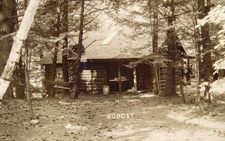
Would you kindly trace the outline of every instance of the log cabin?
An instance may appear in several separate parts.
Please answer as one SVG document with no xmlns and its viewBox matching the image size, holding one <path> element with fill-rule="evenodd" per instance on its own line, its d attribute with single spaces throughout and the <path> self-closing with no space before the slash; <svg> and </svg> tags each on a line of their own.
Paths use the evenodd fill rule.
<svg viewBox="0 0 225 141">
<path fill-rule="evenodd" d="M 81 65 L 79 87 L 79 91 L 82 93 L 99 94 L 103 93 L 103 88 L 107 85 L 110 89 L 110 93 L 120 93 L 128 90 L 137 91 L 152 91 L 152 66 L 143 64 L 131 69 L 125 66 L 127 64 L 132 61 L 134 61 L 152 53 L 148 45 L 148 40 L 144 37 L 136 38 L 131 40 L 127 37 L 126 33 L 121 30 L 116 30 L 114 31 L 94 31 L 88 32 L 84 34 L 84 39 L 83 43 L 85 50 L 81 57 Z M 47 52 L 40 62 L 41 65 L 44 66 L 45 74 L 45 81 L 51 80 L 52 74 L 52 53 Z M 62 50 L 59 50 L 57 57 L 57 67 L 56 80 L 62 80 Z M 69 66 L 73 66 L 72 65 L 75 59 L 73 56 L 69 56 L 68 60 Z M 78 39 L 74 38 L 70 40 L 70 46 L 73 46 Z M 70 75 L 74 72 L 70 69 Z M 50 91 L 48 87 L 47 89 L 48 93 Z M 72 76 L 71 79 L 72 82 Z"/>
<path fill-rule="evenodd" d="M 84 39 L 83 43 L 85 50 L 81 57 L 81 65 L 79 87 L 79 91 L 82 93 L 98 94 L 103 93 L 103 87 L 108 86 L 110 90 L 110 93 L 120 93 L 128 90 L 137 91 L 153 91 L 153 66 L 150 64 L 140 63 L 134 67 L 130 68 L 126 66 L 131 63 L 139 60 L 144 57 L 153 55 L 151 47 L 148 42 L 149 37 L 139 37 L 131 40 L 123 30 L 117 30 L 115 31 L 106 31 L 98 32 L 94 31 L 88 32 L 84 34 Z M 52 53 L 47 53 L 39 63 L 44 66 L 45 72 L 45 77 L 46 81 L 51 80 L 52 74 L 51 67 L 52 69 Z M 163 91 L 165 87 L 165 83 L 167 68 L 165 67 L 160 67 L 159 76 L 159 87 L 160 91 Z M 62 80 L 62 50 L 59 50 L 57 60 L 57 67 L 56 80 Z M 187 55 L 183 47 L 178 40 L 177 46 L 177 50 L 181 57 L 181 59 L 185 59 L 189 62 L 193 57 Z M 181 78 L 181 74 L 180 69 L 176 69 L 176 86 Z M 68 63 L 72 66 L 76 58 L 73 56 L 69 56 Z M 73 46 L 77 38 L 73 39 L 70 39 L 70 45 Z M 167 48 L 166 40 L 162 45 L 161 48 L 163 50 Z M 69 66 L 71 77 L 73 72 L 73 71 Z M 189 63 L 188 63 L 186 68 L 189 68 Z M 70 80 L 72 83 L 72 78 Z"/>
</svg>

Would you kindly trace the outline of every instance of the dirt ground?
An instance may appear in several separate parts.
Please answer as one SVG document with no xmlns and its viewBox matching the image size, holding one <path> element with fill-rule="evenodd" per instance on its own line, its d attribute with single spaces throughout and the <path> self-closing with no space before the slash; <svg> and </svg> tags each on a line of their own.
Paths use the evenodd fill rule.
<svg viewBox="0 0 225 141">
<path fill-rule="evenodd" d="M 145 93 L 143 94 L 124 94 L 118 95 L 114 94 L 106 95 L 81 95 L 79 100 L 71 100 L 67 98 L 59 99 L 61 98 L 35 100 L 33 101 L 35 117 L 37 120 L 30 121 L 27 102 L 20 100 L 11 100 L 4 104 L 0 113 L 0 141 L 57 141 L 74 141 L 78 140 L 85 141 L 107 141 L 105 140 L 134 141 L 140 140 L 147 141 L 181 141 L 186 140 L 221 141 L 225 141 L 225 96 L 219 96 L 215 97 L 215 103 L 210 105 L 202 103 L 200 107 L 193 104 L 189 98 L 187 104 L 183 104 L 181 97 L 166 98 L 168 97 L 160 97 L 150 93 Z M 192 94 L 186 92 L 187 96 Z M 188 92 L 188 87 L 184 89 Z"/>
</svg>

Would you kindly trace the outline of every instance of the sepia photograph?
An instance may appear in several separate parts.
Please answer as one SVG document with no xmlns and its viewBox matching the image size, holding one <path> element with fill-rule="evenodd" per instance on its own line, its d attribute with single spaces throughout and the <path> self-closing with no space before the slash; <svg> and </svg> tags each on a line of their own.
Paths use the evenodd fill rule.
<svg viewBox="0 0 225 141">
<path fill-rule="evenodd" d="M 0 0 L 0 141 L 225 141 L 225 0 Z"/>
</svg>

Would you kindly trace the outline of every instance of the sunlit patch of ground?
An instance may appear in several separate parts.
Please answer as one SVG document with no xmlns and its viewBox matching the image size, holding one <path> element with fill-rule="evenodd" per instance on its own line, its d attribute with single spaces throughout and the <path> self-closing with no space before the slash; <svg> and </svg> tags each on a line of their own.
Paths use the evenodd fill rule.
<svg viewBox="0 0 225 141">
<path fill-rule="evenodd" d="M 220 113 L 220 111 L 224 111 L 224 104 L 222 103 L 225 99 L 220 98 L 220 103 L 209 106 L 207 104 L 201 103 L 201 108 L 190 103 L 184 104 L 183 105 L 181 97 L 165 98 L 149 93 L 143 94 L 99 95 L 81 95 L 79 100 L 72 100 L 68 98 L 51 100 L 49 99 L 37 100 L 33 101 L 34 107 L 35 118 L 39 120 L 38 125 L 30 125 L 29 112 L 25 109 L 29 109 L 26 101 L 16 100 L 9 101 L 9 103 L 4 105 L 0 115 L 0 140 L 2 141 L 6 140 L 25 141 L 54 141 L 58 140 L 63 141 L 75 141 L 79 140 L 100 141 L 116 140 L 123 141 L 129 140 L 134 141 L 138 140 L 151 141 L 162 141 L 167 140 L 176 141 L 189 140 L 216 141 L 225 140 L 225 126 L 224 122 L 225 113 Z"/>
<path fill-rule="evenodd" d="M 207 120 L 203 117 L 204 118 L 200 117 L 193 117 L 193 116 L 191 117 L 181 113 L 179 115 L 175 112 L 168 114 L 167 116 L 172 119 L 177 120 L 179 122 L 181 122 L 185 124 L 192 124 L 197 125 L 208 128 L 216 129 L 225 130 L 225 122 L 220 122 L 213 120 L 207 119 Z"/>
</svg>

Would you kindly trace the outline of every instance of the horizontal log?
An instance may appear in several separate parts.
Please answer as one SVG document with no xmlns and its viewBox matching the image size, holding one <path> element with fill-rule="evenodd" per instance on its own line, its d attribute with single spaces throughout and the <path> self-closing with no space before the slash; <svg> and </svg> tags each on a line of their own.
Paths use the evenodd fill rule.
<svg viewBox="0 0 225 141">
<path fill-rule="evenodd" d="M 80 87 L 84 87 L 88 88 L 92 87 L 95 88 L 93 87 L 103 88 L 104 85 L 79 85 L 81 84 L 77 85 Z"/>
<path fill-rule="evenodd" d="M 82 70 L 82 73 L 105 73 L 105 70 Z"/>
<path fill-rule="evenodd" d="M 162 87 L 166 85 L 166 84 L 167 83 L 163 83 L 159 85 Z"/>
<path fill-rule="evenodd" d="M 90 88 L 80 87 L 79 90 L 82 91 L 87 91 L 85 92 L 90 91 L 103 91 L 103 89 L 97 88 Z"/>
<path fill-rule="evenodd" d="M 79 86 L 79 90 L 103 90 L 103 88 L 101 87 L 89 87 L 83 86 Z"/>
<path fill-rule="evenodd" d="M 74 81 L 69 82 L 61 81 L 52 81 L 44 80 L 44 82 L 54 85 L 67 85 L 74 84 Z"/>
<path fill-rule="evenodd" d="M 88 91 L 84 90 L 80 90 L 81 92 L 91 94 L 98 94 L 103 93 L 102 89 L 101 91 L 97 90 L 92 90 Z"/>
<path fill-rule="evenodd" d="M 97 76 L 101 76 L 99 75 L 105 76 L 105 73 L 81 73 L 78 75 L 82 75 L 80 76 L 84 75 Z"/>
<path fill-rule="evenodd" d="M 105 76 L 106 75 L 93 74 L 80 74 L 79 77 L 82 78 L 98 78 L 96 77 L 104 78 Z"/>
<path fill-rule="evenodd" d="M 81 81 L 80 83 L 79 81 L 79 85 L 94 85 L 92 84 L 97 85 L 106 85 L 106 82 L 101 81 L 97 82 L 99 81 L 95 82 L 91 81 L 93 82 L 88 81 L 84 82 L 85 81 Z"/>
<path fill-rule="evenodd" d="M 83 82 L 105 82 L 107 80 L 104 78 L 80 78 L 80 81 Z"/>
<path fill-rule="evenodd" d="M 70 87 L 65 87 L 59 86 L 55 86 L 52 88 L 65 90 L 70 90 Z"/>
<path fill-rule="evenodd" d="M 161 75 L 160 80 L 165 80 L 166 78 L 166 76 L 162 76 Z"/>
</svg>

